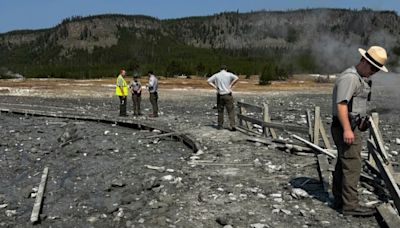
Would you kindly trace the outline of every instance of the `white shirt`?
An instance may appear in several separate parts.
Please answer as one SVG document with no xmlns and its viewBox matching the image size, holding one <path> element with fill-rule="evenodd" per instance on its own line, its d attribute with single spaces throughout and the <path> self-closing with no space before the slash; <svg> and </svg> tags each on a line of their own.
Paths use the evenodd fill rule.
<svg viewBox="0 0 400 228">
<path fill-rule="evenodd" d="M 230 86 L 230 85 L 234 80 L 238 79 L 238 76 L 237 76 L 232 73 L 228 72 L 225 70 L 221 70 L 221 71 L 211 76 L 208 80 L 208 82 L 214 84 L 217 88 L 217 90 L 218 94 L 223 95 L 228 94 L 232 92 Z"/>
</svg>

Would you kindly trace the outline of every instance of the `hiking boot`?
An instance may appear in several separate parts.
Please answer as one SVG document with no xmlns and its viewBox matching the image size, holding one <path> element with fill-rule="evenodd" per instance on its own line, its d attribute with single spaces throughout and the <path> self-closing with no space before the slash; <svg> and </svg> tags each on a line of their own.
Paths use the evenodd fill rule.
<svg viewBox="0 0 400 228">
<path fill-rule="evenodd" d="M 335 202 L 331 204 L 331 208 L 335 210 L 342 210 L 343 204 L 338 202 Z"/>
<path fill-rule="evenodd" d="M 231 129 L 230 127 L 230 131 L 235 132 L 233 131 L 237 131 L 236 127 L 232 127 Z"/>
<path fill-rule="evenodd" d="M 149 114 L 149 117 L 154 118 L 158 117 L 158 115 L 156 114 Z"/>
<path fill-rule="evenodd" d="M 357 216 L 373 216 L 376 212 L 376 210 L 377 209 L 359 205 L 361 206 L 356 207 L 358 208 L 350 209 L 344 209 L 342 212 L 343 215 L 348 216 L 346 215 Z"/>
<path fill-rule="evenodd" d="M 221 126 L 217 126 L 216 129 L 218 130 L 222 130 L 224 128 Z"/>
</svg>

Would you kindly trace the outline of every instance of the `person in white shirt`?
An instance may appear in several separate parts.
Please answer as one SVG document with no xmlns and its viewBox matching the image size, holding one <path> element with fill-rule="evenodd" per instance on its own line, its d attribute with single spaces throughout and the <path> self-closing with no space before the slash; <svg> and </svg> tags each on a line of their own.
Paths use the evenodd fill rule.
<svg viewBox="0 0 400 228">
<path fill-rule="evenodd" d="M 226 107 L 228 114 L 230 122 L 230 131 L 236 131 L 235 117 L 234 106 L 234 102 L 232 94 L 232 88 L 237 82 L 239 77 L 232 73 L 227 71 L 227 68 L 224 64 L 221 68 L 221 71 L 211 76 L 208 80 L 208 84 L 217 90 L 217 98 L 218 120 L 218 129 L 222 129 L 224 120 L 224 108 Z"/>
<path fill-rule="evenodd" d="M 149 77 L 149 81 L 147 85 L 150 96 L 150 102 L 152 105 L 153 113 L 148 116 L 153 117 L 158 117 L 158 80 L 151 70 L 148 73 Z"/>
</svg>

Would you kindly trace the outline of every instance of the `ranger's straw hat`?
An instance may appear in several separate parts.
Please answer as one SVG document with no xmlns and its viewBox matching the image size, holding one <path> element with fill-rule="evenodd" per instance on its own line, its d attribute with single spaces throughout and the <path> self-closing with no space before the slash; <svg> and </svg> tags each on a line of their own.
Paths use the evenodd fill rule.
<svg viewBox="0 0 400 228">
<path fill-rule="evenodd" d="M 374 66 L 381 70 L 385 72 L 388 72 L 388 69 L 384 66 L 387 60 L 387 54 L 385 49 L 379 46 L 372 46 L 366 51 L 361 48 L 358 49 L 360 53 L 362 56 L 363 57 Z"/>
</svg>

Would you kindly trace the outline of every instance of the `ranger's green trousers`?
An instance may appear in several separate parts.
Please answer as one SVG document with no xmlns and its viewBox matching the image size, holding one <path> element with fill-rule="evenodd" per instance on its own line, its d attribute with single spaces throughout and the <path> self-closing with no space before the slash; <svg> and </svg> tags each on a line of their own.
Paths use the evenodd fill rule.
<svg viewBox="0 0 400 228">
<path fill-rule="evenodd" d="M 355 136 L 353 144 L 349 145 L 344 142 L 343 137 L 343 130 L 340 124 L 332 124 L 331 131 L 332 135 L 338 151 L 338 156 L 337 161 L 333 175 L 333 184 L 332 189 L 336 204 L 343 206 L 343 210 L 350 210 L 355 208 L 359 206 L 358 195 L 358 183 L 360 178 L 361 168 L 361 159 L 362 141 L 362 137 L 361 133 L 357 128 L 353 131 Z"/>
</svg>

